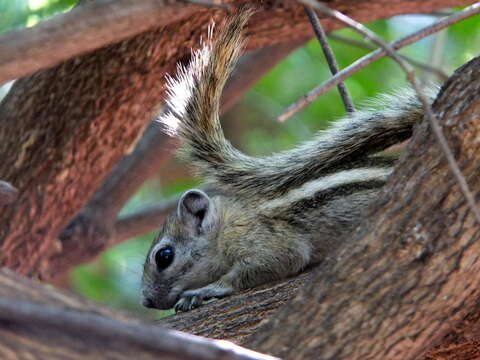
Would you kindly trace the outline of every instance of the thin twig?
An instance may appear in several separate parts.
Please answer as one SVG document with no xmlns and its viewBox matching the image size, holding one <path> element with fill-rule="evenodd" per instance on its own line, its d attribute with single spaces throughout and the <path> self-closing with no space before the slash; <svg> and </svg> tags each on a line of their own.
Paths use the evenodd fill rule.
<svg viewBox="0 0 480 360">
<path fill-rule="evenodd" d="M 298 0 L 301 2 L 310 6 L 323 13 L 336 19 L 359 33 L 378 45 L 394 60 L 395 60 L 405 73 L 408 80 L 411 84 L 423 106 L 425 114 L 431 126 L 439 144 L 452 172 L 457 179 L 459 186 L 467 201 L 478 223 L 480 224 L 480 211 L 476 205 L 475 198 L 469 187 L 467 182 L 460 169 L 450 149 L 439 124 L 432 110 L 428 99 L 422 90 L 420 85 L 417 80 L 414 72 L 411 68 L 396 52 L 392 45 L 386 42 L 376 34 L 359 23 L 338 11 L 330 9 L 326 5 L 319 3 L 315 0 Z"/>
<path fill-rule="evenodd" d="M 309 92 L 300 98 L 290 106 L 278 117 L 278 121 L 283 122 L 304 108 L 319 97 L 337 85 L 342 81 L 359 71 L 373 62 L 387 55 L 386 49 L 380 48 L 370 54 L 363 57 L 342 70 L 331 78 Z M 391 47 L 396 50 L 400 49 L 443 29 L 474 15 L 480 13 L 480 4 L 475 4 L 451 16 L 444 18 L 433 24 L 396 41 L 389 43 Z"/>
<path fill-rule="evenodd" d="M 444 57 L 446 41 L 448 33 L 447 34 L 447 30 L 437 33 L 433 38 L 433 42 L 432 40 L 429 53 L 429 62 L 432 67 L 439 68 L 442 66 Z M 429 80 L 429 74 L 424 74 L 424 78 L 427 83 Z"/>
<path fill-rule="evenodd" d="M 476 204 L 475 197 L 470 189 L 466 180 L 459 167 L 443 133 L 442 129 L 433 113 L 432 109 L 427 98 L 420 89 L 419 85 L 415 78 L 410 80 L 410 81 L 424 107 L 425 115 L 428 119 L 439 144 L 452 172 L 457 179 L 459 186 L 469 205 L 479 225 L 480 225 L 480 211 Z"/>
<path fill-rule="evenodd" d="M 331 72 L 333 76 L 340 71 L 336 60 L 333 51 L 330 46 L 325 32 L 321 25 L 320 20 L 314 10 L 310 6 L 305 6 L 304 8 L 307 15 L 314 31 L 317 37 Z M 340 82 L 337 87 L 345 107 L 346 111 L 349 113 L 353 113 L 355 109 L 352 99 L 348 92 L 347 88 L 343 82 Z"/>
<path fill-rule="evenodd" d="M 116 222 L 114 227 L 113 238 L 109 240 L 109 245 L 117 244 L 134 237 L 139 236 L 160 227 L 164 220 L 175 208 L 179 198 L 179 196 L 170 199 L 161 201 L 153 205 L 150 205 L 131 214 L 125 215 L 121 215 Z"/>
<path fill-rule="evenodd" d="M 431 73 L 438 77 L 439 80 L 443 82 L 447 80 L 449 76 L 442 70 L 438 68 L 419 61 L 411 57 L 401 54 L 399 54 L 404 60 L 408 62 L 412 65 L 418 67 L 418 68 Z M 365 49 L 371 50 L 375 50 L 379 48 L 372 44 L 351 38 L 346 37 L 333 33 L 329 33 L 328 37 L 334 40 L 360 48 Z"/>
</svg>

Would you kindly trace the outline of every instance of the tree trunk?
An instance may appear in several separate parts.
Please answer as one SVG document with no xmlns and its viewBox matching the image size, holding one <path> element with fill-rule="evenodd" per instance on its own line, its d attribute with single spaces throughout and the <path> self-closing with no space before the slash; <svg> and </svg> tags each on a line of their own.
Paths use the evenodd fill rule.
<svg viewBox="0 0 480 360">
<path fill-rule="evenodd" d="M 67 61 L 55 67 L 17 81 L 9 94 L 0 105 L 0 172 L 2 179 L 9 182 L 20 191 L 15 205 L 3 209 L 0 221 L 0 263 L 23 274 L 46 278 L 52 276 L 56 269 L 50 267 L 50 259 L 62 252 L 62 242 L 57 239 L 58 234 L 80 210 L 118 160 L 131 149 L 161 102 L 164 88 L 164 74 L 173 70 L 176 61 L 187 58 L 191 47 L 196 47 L 212 16 L 218 21 L 223 15 L 221 10 L 198 11 L 195 15 L 96 51 Z M 258 47 L 307 35 L 310 31 L 301 7 L 296 5 L 286 8 L 269 9 L 267 4 L 263 4 L 263 11 L 258 12 L 249 25 L 250 47 Z M 419 2 L 378 0 L 363 2 L 345 0 L 334 4 L 336 8 L 345 11 L 360 21 L 367 21 L 400 13 L 429 11 L 447 6 L 465 4 L 462 0 L 435 0 Z M 77 244 L 79 256 L 87 257 L 84 252 L 106 245 L 104 241 L 93 244 Z M 329 20 L 323 23 L 328 31 L 336 26 Z M 96 233 L 109 233 L 108 229 L 99 228 Z"/>
<path fill-rule="evenodd" d="M 248 344 L 253 347 L 285 358 L 308 359 L 315 357 L 325 359 L 415 359 L 430 345 L 439 341 L 449 328 L 474 309 L 479 299 L 478 292 L 480 285 L 480 228 L 462 194 L 427 123 L 425 121 L 418 130 L 403 159 L 393 174 L 379 202 L 368 215 L 367 221 L 358 228 L 351 244 L 339 253 L 335 266 L 329 271 L 319 272 L 315 281 L 308 285 L 292 303 L 261 329 Z M 478 86 L 480 79 L 480 57 L 460 69 L 444 87 L 436 101 L 434 109 L 464 175 L 477 198 L 480 193 L 480 141 L 480 94 Z"/>
</svg>

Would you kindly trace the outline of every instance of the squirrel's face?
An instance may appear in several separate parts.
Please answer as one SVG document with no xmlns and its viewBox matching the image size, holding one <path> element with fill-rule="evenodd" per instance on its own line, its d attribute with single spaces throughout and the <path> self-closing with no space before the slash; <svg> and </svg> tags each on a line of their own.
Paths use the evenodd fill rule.
<svg viewBox="0 0 480 360">
<path fill-rule="evenodd" d="M 209 196 L 202 191 L 193 189 L 185 192 L 179 201 L 176 212 L 167 219 L 149 251 L 144 266 L 142 281 L 142 302 L 147 307 L 162 309 L 172 308 L 179 299 L 183 291 L 203 286 L 210 281 L 211 268 L 214 262 L 209 253 L 213 238 L 217 235 L 219 218 L 215 204 Z"/>
</svg>

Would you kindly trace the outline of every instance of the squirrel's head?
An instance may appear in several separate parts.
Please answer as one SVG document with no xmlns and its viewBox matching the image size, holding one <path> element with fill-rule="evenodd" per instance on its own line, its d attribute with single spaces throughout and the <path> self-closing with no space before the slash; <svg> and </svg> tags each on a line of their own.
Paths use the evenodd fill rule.
<svg viewBox="0 0 480 360">
<path fill-rule="evenodd" d="M 144 266 L 142 281 L 142 301 L 145 307 L 163 309 L 168 309 L 174 306 L 183 291 L 203 286 L 208 284 L 217 266 L 212 248 L 218 235 L 220 217 L 216 201 L 200 190 L 193 189 L 184 193 L 178 203 L 176 211 L 167 218 L 162 229 L 149 250 Z"/>
</svg>

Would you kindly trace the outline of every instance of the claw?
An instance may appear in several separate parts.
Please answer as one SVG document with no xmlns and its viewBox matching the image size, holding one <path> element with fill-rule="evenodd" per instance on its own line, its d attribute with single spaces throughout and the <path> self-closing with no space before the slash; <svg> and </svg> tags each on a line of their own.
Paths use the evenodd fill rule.
<svg viewBox="0 0 480 360">
<path fill-rule="evenodd" d="M 182 297 L 177 302 L 174 307 L 175 313 L 177 313 L 181 311 L 185 311 L 188 310 L 188 304 L 186 304 L 187 300 L 186 299 Z"/>
<path fill-rule="evenodd" d="M 180 311 L 188 311 L 201 306 L 203 301 L 214 297 L 223 297 L 232 293 L 233 290 L 230 288 L 214 286 L 209 285 L 205 287 L 193 290 L 187 290 L 182 293 L 180 298 L 177 302 L 174 307 L 176 313 Z"/>
<path fill-rule="evenodd" d="M 198 307 L 202 304 L 203 300 L 204 299 L 200 296 L 194 295 L 182 294 L 181 298 L 180 298 L 174 306 L 175 313 L 177 313 L 181 311 L 188 311 Z"/>
</svg>

